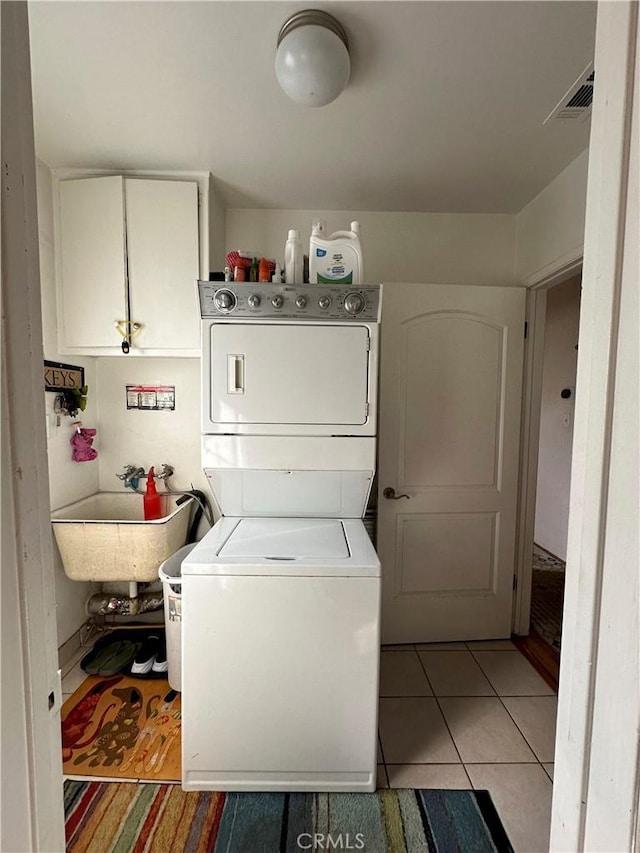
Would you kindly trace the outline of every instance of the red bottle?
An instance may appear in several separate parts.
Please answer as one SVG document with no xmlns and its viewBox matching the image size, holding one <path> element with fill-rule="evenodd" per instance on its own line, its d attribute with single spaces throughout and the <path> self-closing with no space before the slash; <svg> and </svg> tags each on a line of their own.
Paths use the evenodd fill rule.
<svg viewBox="0 0 640 853">
<path fill-rule="evenodd" d="M 162 515 L 161 496 L 157 493 L 154 475 L 154 466 L 149 469 L 147 480 L 146 491 L 143 497 L 144 507 L 144 517 L 146 521 L 160 519 Z"/>
<path fill-rule="evenodd" d="M 258 282 L 271 282 L 271 277 L 270 266 L 269 262 L 266 258 L 262 257 L 259 262 L 258 269 Z"/>
</svg>

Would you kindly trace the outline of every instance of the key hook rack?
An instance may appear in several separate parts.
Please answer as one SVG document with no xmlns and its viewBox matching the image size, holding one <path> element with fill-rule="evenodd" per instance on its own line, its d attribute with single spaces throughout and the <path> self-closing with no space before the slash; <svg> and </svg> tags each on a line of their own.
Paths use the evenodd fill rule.
<svg viewBox="0 0 640 853">
<path fill-rule="evenodd" d="M 54 412 L 58 417 L 58 426 L 59 424 L 59 416 L 64 415 L 73 418 L 77 418 L 78 412 L 86 410 L 88 387 L 84 386 L 81 388 L 72 388 L 63 390 L 54 398 Z"/>
</svg>

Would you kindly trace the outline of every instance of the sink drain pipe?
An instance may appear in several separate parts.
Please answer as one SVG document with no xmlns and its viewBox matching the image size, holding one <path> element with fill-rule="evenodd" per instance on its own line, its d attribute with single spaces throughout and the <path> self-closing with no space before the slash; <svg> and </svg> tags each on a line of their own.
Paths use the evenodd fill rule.
<svg viewBox="0 0 640 853">
<path fill-rule="evenodd" d="M 86 610 L 88 616 L 129 615 L 135 615 L 164 609 L 164 599 L 163 590 L 154 592 L 144 592 L 132 597 L 125 595 L 109 593 L 98 593 L 91 596 L 87 601 Z"/>
</svg>

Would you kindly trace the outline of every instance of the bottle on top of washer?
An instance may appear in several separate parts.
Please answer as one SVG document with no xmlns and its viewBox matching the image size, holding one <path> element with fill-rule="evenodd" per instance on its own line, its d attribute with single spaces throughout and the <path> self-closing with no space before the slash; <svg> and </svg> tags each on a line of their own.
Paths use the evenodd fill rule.
<svg viewBox="0 0 640 853">
<path fill-rule="evenodd" d="M 258 282 L 271 282 L 270 264 L 267 258 L 261 257 L 258 266 Z"/>
<path fill-rule="evenodd" d="M 356 221 L 351 222 L 349 230 L 337 231 L 326 237 L 324 231 L 324 223 L 318 220 L 313 223 L 309 255 L 309 283 L 328 284 L 351 284 L 358 285 L 363 283 L 363 257 L 360 236 L 360 224 Z"/>
<path fill-rule="evenodd" d="M 288 238 L 285 245 L 285 256 L 284 260 L 285 272 L 285 283 L 290 284 L 303 282 L 303 251 L 299 231 L 295 229 L 290 229 L 288 233 Z"/>
</svg>

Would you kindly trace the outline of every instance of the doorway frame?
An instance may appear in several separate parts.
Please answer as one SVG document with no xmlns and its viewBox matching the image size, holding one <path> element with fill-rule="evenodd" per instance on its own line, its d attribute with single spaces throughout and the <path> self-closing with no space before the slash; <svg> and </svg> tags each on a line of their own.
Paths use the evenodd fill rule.
<svg viewBox="0 0 640 853">
<path fill-rule="evenodd" d="M 2 306 L 1 343 L 2 357 L 0 415 L 2 463 L 2 820 L 0 844 L 3 850 L 61 851 L 65 847 L 60 713 L 62 701 L 60 672 L 58 664 L 53 550 L 49 501 L 49 479 L 44 405 L 42 319 L 33 126 L 27 3 L 23 2 L 1 3 L 0 20 L 2 47 L 2 283 L 0 294 Z"/>
<path fill-rule="evenodd" d="M 526 313 L 527 333 L 524 352 L 519 491 L 517 518 L 515 564 L 515 583 L 513 615 L 513 633 L 517 635 L 529 634 L 530 621 L 532 576 L 532 557 L 533 553 L 539 449 L 539 434 L 542 405 L 542 390 L 547 294 L 551 288 L 568 280 L 580 272 L 583 264 L 583 246 L 571 260 L 564 259 L 553 268 L 534 278 L 526 285 L 527 293 Z"/>
<path fill-rule="evenodd" d="M 637 770 L 637 726 L 621 730 L 615 713 L 624 711 L 626 724 L 630 712 L 640 711 L 637 671 L 633 672 L 636 692 L 620 678 L 613 684 L 621 689 L 614 703 L 611 690 L 598 690 L 592 664 L 607 636 L 601 637 L 600 622 L 610 631 L 615 611 L 611 605 L 621 602 L 624 615 L 631 611 L 633 603 L 629 596 L 619 602 L 602 601 L 581 611 L 580 631 L 573 630 L 572 642 L 564 658 L 561 676 L 559 750 L 552 817 L 552 850 L 603 849 L 607 849 L 608 833 L 615 824 L 610 809 L 613 798 L 623 794 L 634 805 L 626 813 L 622 830 L 630 840 L 640 844 L 638 813 L 640 802 L 638 781 L 631 778 Z M 608 337 L 608 325 L 596 312 L 602 300 L 609 300 L 615 326 L 619 319 L 623 231 L 621 210 L 628 180 L 628 118 L 632 113 L 629 92 L 637 65 L 630 40 L 638 33 L 637 3 L 598 3 L 597 47 L 599 86 L 596 90 L 599 122 L 596 128 L 599 159 L 589 166 L 587 250 L 590 264 L 588 275 L 592 291 L 596 281 L 605 283 L 586 328 L 590 352 L 578 354 L 588 380 L 596 368 L 600 379 L 606 371 L 613 386 L 618 378 L 615 354 L 610 351 L 618 336 Z M 590 532 L 584 553 L 592 560 L 587 568 L 591 588 L 582 588 L 572 605 L 573 613 L 602 590 L 603 546 L 608 523 L 602 487 L 603 471 L 607 476 L 611 445 L 610 431 L 615 389 L 599 385 L 593 402 L 584 402 L 581 441 L 584 447 L 602 437 L 601 426 L 605 427 L 604 441 L 597 448 L 598 458 L 576 477 L 575 515 L 571 520 L 575 555 L 585 533 Z M 35 825 L 42 830 L 37 818 L 46 819 L 41 811 L 53 802 L 42 771 L 34 780 L 35 767 L 28 767 L 32 785 L 37 782 L 44 795 L 40 802 L 32 796 L 31 807 L 39 807 Z M 42 647 L 31 638 L 35 623 L 25 622 L 26 633 L 16 644 L 16 654 L 42 653 Z M 608 646 L 597 676 L 618 677 L 620 661 Z M 620 650 L 625 662 L 632 664 L 639 651 L 629 645 Z M 26 12 L 25 3 L 3 4 L 3 11 L 15 7 Z M 40 521 L 49 519 L 43 503 L 36 515 Z M 27 366 L 38 361 L 38 353 L 30 352 Z M 630 557 L 624 565 L 626 576 L 632 577 Z M 635 749 L 622 753 L 632 735 Z M 623 785 L 619 782 L 620 767 L 628 772 Z M 630 239 L 628 252 L 638 240 L 636 231 Z M 44 435 L 44 421 L 40 421 L 35 433 Z M 587 824 L 587 811 L 594 811 L 594 820 Z M 595 822 L 597 807 L 603 820 Z M 32 699 L 27 678 L 27 699 Z M 608 783 L 614 776 L 618 780 L 615 786 Z M 603 362 L 599 357 L 603 350 L 607 356 Z M 532 304 L 539 310 L 536 294 Z M 47 849 L 42 844 L 31 849 Z M 604 112 L 613 119 L 605 121 Z"/>
<path fill-rule="evenodd" d="M 598 81 L 594 94 L 586 201 L 575 420 L 573 438 L 563 642 L 560 672 L 550 850 L 635 850 L 640 836 L 640 747 L 637 734 L 640 717 L 640 652 L 638 615 L 639 501 L 637 426 L 640 408 L 637 379 L 638 260 L 640 256 L 638 191 L 640 122 L 640 30 L 638 2 L 623 0 L 616 3 L 598 2 L 595 59 Z M 533 371 L 541 354 L 531 352 L 529 365 Z M 554 276 L 531 284 L 551 286 Z M 571 269 L 557 270 L 556 283 Z"/>
</svg>

